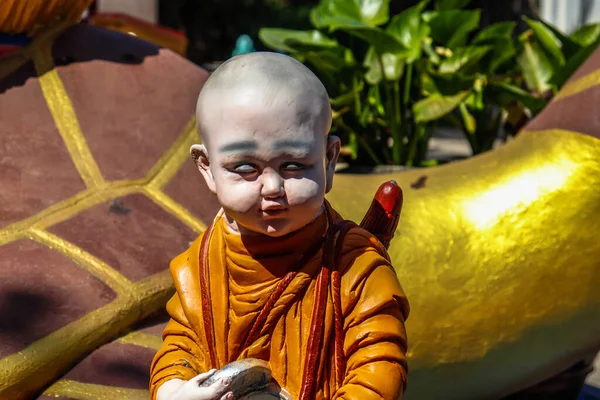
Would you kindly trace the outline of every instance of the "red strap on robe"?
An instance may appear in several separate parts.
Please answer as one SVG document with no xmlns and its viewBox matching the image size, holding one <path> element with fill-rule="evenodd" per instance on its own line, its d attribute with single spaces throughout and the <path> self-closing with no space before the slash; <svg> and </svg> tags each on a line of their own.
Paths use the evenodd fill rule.
<svg viewBox="0 0 600 400">
<path fill-rule="evenodd" d="M 207 273 L 208 275 L 208 245 L 209 239 L 211 235 L 214 222 L 208 226 L 202 239 L 199 255 L 200 269 L 200 281 L 202 301 L 202 314 L 210 359 L 212 368 L 218 368 L 215 350 L 214 331 L 211 297 L 209 293 L 208 280 Z"/>
<path fill-rule="evenodd" d="M 334 340 L 335 346 L 335 356 L 336 362 L 335 367 L 338 389 L 343 385 L 346 367 L 346 359 L 343 348 L 344 343 L 343 328 L 343 316 L 341 302 L 341 283 L 340 262 L 340 258 L 345 237 L 349 230 L 357 225 L 351 221 L 342 221 L 340 231 L 335 248 L 334 269 L 332 273 L 332 294 L 334 309 L 335 336 Z"/>
<path fill-rule="evenodd" d="M 305 366 L 303 376 L 303 382 L 300 393 L 299 400 L 312 400 L 317 373 L 317 369 L 324 327 L 325 312 L 330 279 L 334 310 L 334 339 L 336 382 L 338 388 L 342 386 L 345 374 L 346 364 L 343 349 L 343 331 L 341 303 L 341 278 L 339 268 L 339 258 L 345 236 L 352 227 L 357 225 L 350 221 L 341 221 L 331 224 L 325 247 L 321 271 L 317 280 L 315 302 L 311 322 L 311 330 L 308 341 L 305 360 Z M 328 216 L 332 215 L 328 207 L 327 208 Z"/>
</svg>

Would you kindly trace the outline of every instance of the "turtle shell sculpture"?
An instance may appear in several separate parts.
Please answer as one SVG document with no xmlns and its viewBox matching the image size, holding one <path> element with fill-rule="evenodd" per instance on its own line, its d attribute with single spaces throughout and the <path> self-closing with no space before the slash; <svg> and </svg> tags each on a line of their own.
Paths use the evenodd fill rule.
<svg viewBox="0 0 600 400">
<path fill-rule="evenodd" d="M 85 25 L 59 25 L 45 35 L 37 36 L 24 52 L 0 60 L 0 197 L 2 204 L 0 216 L 0 395 L 2 399 L 30 398 L 65 373 L 78 361 L 149 315 L 163 309 L 173 290 L 168 268 L 170 259 L 188 246 L 218 210 L 218 203 L 208 192 L 189 158 L 189 146 L 198 140 L 193 117 L 198 90 L 209 74 L 171 52 L 124 34 Z"/>
<path fill-rule="evenodd" d="M 127 35 L 88 26 L 59 23 L 37 32 L 31 44 L 0 61 L 0 232 L 0 398 L 128 399 L 147 398 L 148 365 L 160 342 L 164 314 L 160 314 L 173 291 L 167 263 L 188 246 L 214 216 L 219 205 L 205 187 L 188 154 L 190 144 L 197 140 L 192 117 L 197 93 L 208 74 L 173 53 Z M 389 253 L 411 302 L 411 317 L 408 321 L 410 378 L 406 399 L 466 399 L 499 398 L 552 376 L 600 349 L 600 245 L 596 233 L 600 227 L 600 129 L 594 106 L 600 99 L 598 50 L 581 68 L 544 112 L 507 146 L 471 159 L 435 168 L 378 176 L 338 175 L 329 200 L 345 217 L 360 221 L 381 182 L 394 178 L 404 190 L 404 213 Z M 4 26 L 0 7 L 0 32 Z"/>
</svg>

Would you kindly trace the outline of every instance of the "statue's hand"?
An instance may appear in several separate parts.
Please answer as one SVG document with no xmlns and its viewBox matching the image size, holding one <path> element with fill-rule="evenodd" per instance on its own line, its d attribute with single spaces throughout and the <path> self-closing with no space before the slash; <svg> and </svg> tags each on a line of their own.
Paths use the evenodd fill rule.
<svg viewBox="0 0 600 400">
<path fill-rule="evenodd" d="M 202 387 L 200 385 L 214 374 L 217 370 L 211 370 L 207 372 L 200 374 L 193 378 L 187 381 L 175 379 L 165 382 L 159 389 L 157 395 L 157 400 L 234 400 L 233 394 L 229 389 L 231 382 L 230 378 L 220 379 L 215 381 L 209 386 Z"/>
</svg>

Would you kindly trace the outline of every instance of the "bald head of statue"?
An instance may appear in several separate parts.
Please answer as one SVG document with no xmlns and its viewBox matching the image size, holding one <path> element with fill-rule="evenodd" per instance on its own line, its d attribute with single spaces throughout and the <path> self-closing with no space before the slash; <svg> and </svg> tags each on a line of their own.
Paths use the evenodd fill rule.
<svg viewBox="0 0 600 400">
<path fill-rule="evenodd" d="M 303 64 L 285 55 L 266 52 L 256 52 L 235 57 L 220 65 L 212 74 L 201 89 L 196 108 L 197 126 L 202 143 L 191 147 L 192 156 L 212 192 L 216 194 L 233 228 L 243 232 L 256 232 L 274 236 L 280 236 L 301 228 L 322 212 L 325 193 L 331 189 L 335 167 L 340 149 L 340 140 L 329 134 L 332 118 L 331 107 L 326 89 L 316 76 Z"/>
<path fill-rule="evenodd" d="M 251 103 L 262 101 L 261 106 L 270 107 L 282 103 L 297 110 L 297 119 L 310 118 L 318 118 L 322 124 L 318 127 L 324 137 L 331 127 L 331 109 L 328 95 L 324 86 L 311 70 L 293 58 L 282 54 L 267 52 L 255 52 L 231 58 L 219 66 L 211 75 L 204 85 L 200 93 L 197 104 L 197 125 L 200 136 L 204 143 L 210 142 L 210 123 L 214 121 L 208 114 L 215 109 L 215 102 L 230 101 L 234 98 L 240 101 L 247 101 Z"/>
</svg>

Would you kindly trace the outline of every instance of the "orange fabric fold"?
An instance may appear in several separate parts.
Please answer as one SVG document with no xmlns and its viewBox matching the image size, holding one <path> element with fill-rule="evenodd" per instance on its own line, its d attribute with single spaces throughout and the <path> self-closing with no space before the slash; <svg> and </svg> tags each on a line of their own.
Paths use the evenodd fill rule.
<svg viewBox="0 0 600 400">
<path fill-rule="evenodd" d="M 302 265 L 297 265 L 303 254 L 321 243 L 328 227 L 325 212 L 301 231 L 279 238 L 261 236 L 243 237 L 229 229 L 221 212 L 215 220 L 208 241 L 208 285 L 214 334 L 214 347 L 217 365 L 212 366 L 203 317 L 199 254 L 202 237 L 198 238 L 189 249 L 170 262 L 176 293 L 166 306 L 171 318 L 163 334 L 163 344 L 152 362 L 150 387 L 152 399 L 156 399 L 156 391 L 164 382 L 175 378 L 187 380 L 214 367 L 219 368 L 237 359 L 251 357 L 267 361 L 278 384 L 288 390 L 297 399 L 302 386 L 305 357 L 315 299 L 316 280 L 321 268 L 322 247 Z M 344 240 L 339 256 L 341 305 L 343 321 L 343 349 L 346 360 L 343 386 L 336 386 L 333 298 L 331 289 L 327 299 L 322 339 L 314 393 L 315 399 L 400 399 L 406 386 L 406 337 L 404 322 L 409 312 L 408 304 L 385 250 L 375 238 L 357 226 L 351 229 Z M 273 291 L 290 271 L 296 272 L 290 282 L 272 304 L 263 323 L 256 327 L 255 340 L 248 342 L 248 335 Z"/>
</svg>

